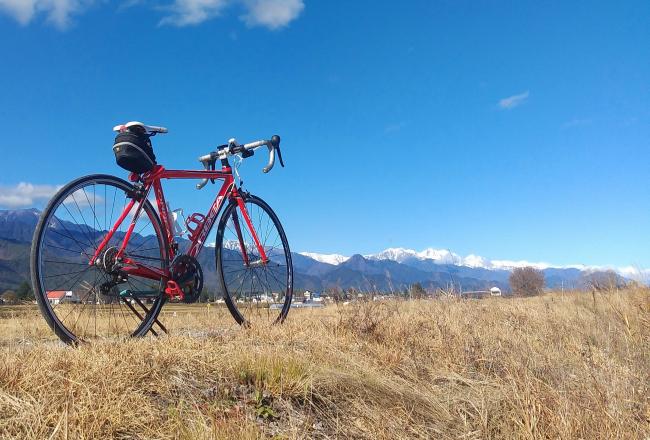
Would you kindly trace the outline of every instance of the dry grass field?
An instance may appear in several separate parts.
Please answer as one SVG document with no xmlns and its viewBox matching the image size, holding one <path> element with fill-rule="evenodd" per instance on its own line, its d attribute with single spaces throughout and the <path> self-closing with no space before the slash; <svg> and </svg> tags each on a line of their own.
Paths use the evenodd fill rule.
<svg viewBox="0 0 650 440">
<path fill-rule="evenodd" d="M 650 439 L 650 295 L 646 290 L 602 293 L 548 294 L 540 297 L 364 303 L 314 310 L 292 310 L 286 324 L 272 328 L 245 329 L 234 326 L 224 309 L 202 305 L 169 307 L 162 319 L 171 329 L 171 336 L 124 341 L 106 341 L 74 349 L 60 345 L 33 307 L 0 309 L 0 438 L 67 439 L 357 438 L 380 439 L 415 438 L 519 438 Z"/>
</svg>

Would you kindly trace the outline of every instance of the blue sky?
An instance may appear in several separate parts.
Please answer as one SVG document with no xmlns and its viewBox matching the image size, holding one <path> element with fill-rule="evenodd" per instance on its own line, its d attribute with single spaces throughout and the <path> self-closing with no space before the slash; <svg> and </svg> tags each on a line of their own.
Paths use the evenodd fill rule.
<svg viewBox="0 0 650 440">
<path fill-rule="evenodd" d="M 113 162 L 111 127 L 133 119 L 170 127 L 170 134 L 153 139 L 159 161 L 172 169 L 197 167 L 196 157 L 233 136 L 243 142 L 280 133 L 286 166 L 263 176 L 264 157 L 248 160 L 242 170 L 246 188 L 268 200 L 282 219 L 294 251 L 373 253 L 392 246 L 449 248 L 463 256 L 472 253 L 496 259 L 521 259 L 556 263 L 650 267 L 650 2 L 595 2 L 360 1 L 336 2 L 301 0 L 138 0 L 121 2 L 84 0 L 0 0 L 0 119 L 2 162 L 0 208 L 42 206 L 54 187 L 82 175 L 101 171 L 126 176 Z M 188 212 L 206 209 L 216 187 L 193 191 L 191 182 L 167 184 L 172 205 Z"/>
</svg>

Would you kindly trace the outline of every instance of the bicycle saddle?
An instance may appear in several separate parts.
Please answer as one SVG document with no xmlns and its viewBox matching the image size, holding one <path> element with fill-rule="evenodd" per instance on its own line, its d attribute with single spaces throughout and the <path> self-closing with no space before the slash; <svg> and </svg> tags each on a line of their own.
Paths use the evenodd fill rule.
<svg viewBox="0 0 650 440">
<path fill-rule="evenodd" d="M 117 125 L 113 127 L 113 131 L 118 132 L 124 131 L 130 128 L 135 127 L 139 127 L 143 130 L 150 134 L 159 133 L 163 134 L 168 132 L 168 129 L 164 127 L 146 125 L 138 121 L 132 121 L 125 124 Z"/>
</svg>

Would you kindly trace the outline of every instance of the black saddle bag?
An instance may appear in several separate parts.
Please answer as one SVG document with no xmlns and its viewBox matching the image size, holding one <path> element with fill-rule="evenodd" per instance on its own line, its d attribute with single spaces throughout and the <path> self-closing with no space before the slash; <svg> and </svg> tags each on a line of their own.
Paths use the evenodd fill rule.
<svg viewBox="0 0 650 440">
<path fill-rule="evenodd" d="M 156 163 L 156 159 L 150 138 L 148 134 L 142 130 L 128 130 L 117 134 L 115 139 L 113 149 L 117 164 L 121 167 L 133 173 L 141 174 L 152 170 Z"/>
</svg>

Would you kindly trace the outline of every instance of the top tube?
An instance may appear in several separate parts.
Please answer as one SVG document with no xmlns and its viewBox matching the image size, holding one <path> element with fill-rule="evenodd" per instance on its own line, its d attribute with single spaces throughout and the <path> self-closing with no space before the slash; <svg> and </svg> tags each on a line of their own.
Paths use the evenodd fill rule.
<svg viewBox="0 0 650 440">
<path fill-rule="evenodd" d="M 144 182 L 149 183 L 155 180 L 164 179 L 225 179 L 230 176 L 232 176 L 231 168 L 227 168 L 225 167 L 220 170 L 169 170 L 164 168 L 163 166 L 158 165 L 144 177 Z"/>
</svg>

